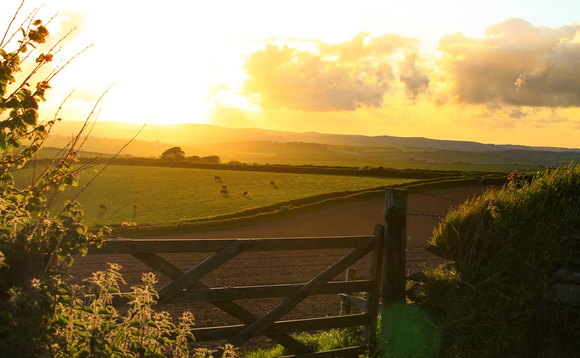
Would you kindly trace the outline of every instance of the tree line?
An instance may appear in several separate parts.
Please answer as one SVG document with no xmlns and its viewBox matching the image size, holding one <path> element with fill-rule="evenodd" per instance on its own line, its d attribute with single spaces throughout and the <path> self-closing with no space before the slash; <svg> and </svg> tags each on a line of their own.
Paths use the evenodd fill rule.
<svg viewBox="0 0 580 358">
<path fill-rule="evenodd" d="M 160 158 L 161 160 L 178 162 L 179 161 L 183 161 L 195 163 L 220 164 L 220 160 L 219 156 L 215 155 L 208 156 L 202 157 L 196 155 L 192 156 L 185 156 L 185 152 L 179 147 L 173 147 L 166 150 L 162 153 Z"/>
</svg>

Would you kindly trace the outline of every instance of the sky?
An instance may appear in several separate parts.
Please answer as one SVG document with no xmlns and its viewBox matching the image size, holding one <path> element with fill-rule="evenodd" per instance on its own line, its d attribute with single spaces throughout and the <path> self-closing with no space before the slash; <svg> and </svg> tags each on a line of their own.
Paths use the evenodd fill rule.
<svg viewBox="0 0 580 358">
<path fill-rule="evenodd" d="M 109 89 L 99 110 L 99 121 L 119 121 L 139 123 L 203 123 L 235 128 L 260 128 L 289 131 L 394 136 L 473 141 L 484 143 L 580 148 L 580 0 L 477 1 L 451 0 L 367 1 L 301 1 L 218 1 L 48 0 L 44 2 L 29 0 L 23 6 L 14 31 L 33 8 L 40 7 L 36 17 L 45 22 L 54 17 L 47 27 L 51 34 L 47 48 L 73 29 L 60 46 L 53 65 L 61 65 L 87 47 L 55 77 L 42 114 L 50 119 L 63 100 L 74 90 L 58 115 L 65 120 L 85 120 L 99 98 Z M 21 1 L 3 1 L 0 24 L 5 29 Z"/>
</svg>

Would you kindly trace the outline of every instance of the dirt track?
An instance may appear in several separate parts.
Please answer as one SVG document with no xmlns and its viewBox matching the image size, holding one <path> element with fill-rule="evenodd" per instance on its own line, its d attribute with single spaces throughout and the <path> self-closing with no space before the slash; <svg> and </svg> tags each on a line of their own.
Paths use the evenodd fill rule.
<svg viewBox="0 0 580 358">
<path fill-rule="evenodd" d="M 211 232 L 174 235 L 170 237 L 205 239 L 210 238 L 306 237 L 370 235 L 376 225 L 384 221 L 385 200 L 379 199 L 352 203 L 270 223 L 235 229 Z M 319 250 L 315 252 L 287 252 L 278 254 L 259 252 L 242 254 L 202 280 L 207 285 L 211 287 L 307 282 L 345 254 L 343 250 Z M 407 246 L 407 271 L 412 272 L 420 271 L 422 265 L 434 266 L 444 262 L 423 249 L 438 224 L 437 218 L 446 214 L 450 208 L 483 191 L 487 187 L 470 187 L 468 188 L 446 189 L 423 193 L 409 193 L 408 201 Z M 130 285 L 138 284 L 141 273 L 149 271 L 148 267 L 128 255 L 94 255 L 78 259 L 71 272 L 77 282 L 92 272 L 105 269 L 107 262 L 115 262 L 124 267 L 122 274 Z M 197 326 L 211 326 L 241 323 L 235 319 L 207 304 L 196 303 L 180 305 L 167 305 L 162 307 L 176 317 L 183 310 L 191 310 L 196 317 Z M 339 305 L 334 294 L 309 298 L 283 319 L 289 319 L 338 315 Z M 162 256 L 183 270 L 188 270 L 207 257 L 200 254 L 173 254 Z M 266 313 L 282 300 L 264 299 L 238 302 L 256 315 Z M 356 264 L 360 277 L 366 277 L 368 257 Z M 259 340 L 251 346 L 264 345 L 265 340 Z M 169 281 L 160 277 L 160 287 Z"/>
</svg>

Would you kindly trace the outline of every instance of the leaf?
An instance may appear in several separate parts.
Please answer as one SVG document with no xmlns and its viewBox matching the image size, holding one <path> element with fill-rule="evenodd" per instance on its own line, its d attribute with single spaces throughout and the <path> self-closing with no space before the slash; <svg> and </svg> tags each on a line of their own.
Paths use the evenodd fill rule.
<svg viewBox="0 0 580 358">
<path fill-rule="evenodd" d="M 7 149 L 7 135 L 4 131 L 0 131 L 0 148 L 2 151 L 6 151 Z"/>
<path fill-rule="evenodd" d="M 80 225 L 76 227 L 76 232 L 81 235 L 86 233 L 87 229 L 88 228 L 84 225 Z"/>
<path fill-rule="evenodd" d="M 64 180 L 65 184 L 74 186 L 78 186 L 78 180 L 74 175 L 69 173 L 70 174 L 65 175 L 65 176 Z"/>
<path fill-rule="evenodd" d="M 42 35 L 39 31 L 35 30 L 30 30 L 30 31 L 28 35 L 29 39 L 36 43 L 44 43 L 45 41 L 45 36 Z"/>
<path fill-rule="evenodd" d="M 42 25 L 42 21 L 39 19 L 35 20 L 34 19 L 33 26 L 35 26 Z"/>
<path fill-rule="evenodd" d="M 74 320 L 73 323 L 74 326 L 77 327 L 82 328 L 80 327 L 85 327 L 85 322 L 80 320 Z"/>
<path fill-rule="evenodd" d="M 47 37 L 49 34 L 49 32 L 46 27 L 42 26 L 38 26 L 37 29 L 38 33 L 42 35 L 43 37 Z"/>
<path fill-rule="evenodd" d="M 74 260 L 70 254 L 68 254 L 65 258 L 65 262 L 68 267 L 71 267 L 74 262 Z"/>
<path fill-rule="evenodd" d="M 140 321 L 137 319 L 132 320 L 129 324 L 129 327 L 136 327 L 140 325 Z"/>
</svg>

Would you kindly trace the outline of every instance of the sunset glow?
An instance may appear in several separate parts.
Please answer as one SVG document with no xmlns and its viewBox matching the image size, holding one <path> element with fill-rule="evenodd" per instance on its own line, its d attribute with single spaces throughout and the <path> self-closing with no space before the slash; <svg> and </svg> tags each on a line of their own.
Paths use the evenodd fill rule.
<svg viewBox="0 0 580 358">
<path fill-rule="evenodd" d="M 101 95 L 110 87 L 101 108 L 99 121 L 170 124 L 175 123 L 204 123 L 236 128 L 255 127 L 288 131 L 397 136 L 474 141 L 486 143 L 580 148 L 580 1 L 489 1 L 483 2 L 415 0 L 397 4 L 383 1 L 296 1 L 292 2 L 246 1 L 196 2 L 170 0 L 161 2 L 48 0 L 36 17 L 47 19 L 58 13 L 53 23 L 47 26 L 54 41 L 76 26 L 76 30 L 66 40 L 58 58 L 64 62 L 86 47 L 92 45 L 55 78 L 44 115 L 49 118 L 69 92 L 75 91 L 60 115 L 66 120 L 83 120 Z M 2 5 L 1 23 L 7 25 L 21 1 L 11 0 Z M 20 15 L 26 16 L 41 1 L 27 1 Z"/>
</svg>

